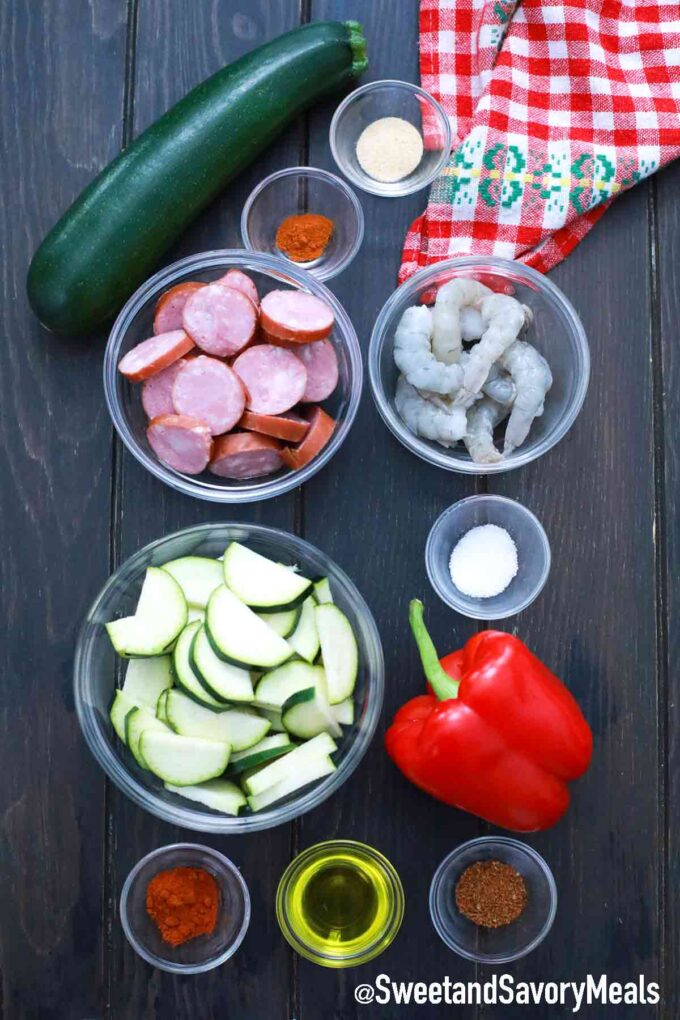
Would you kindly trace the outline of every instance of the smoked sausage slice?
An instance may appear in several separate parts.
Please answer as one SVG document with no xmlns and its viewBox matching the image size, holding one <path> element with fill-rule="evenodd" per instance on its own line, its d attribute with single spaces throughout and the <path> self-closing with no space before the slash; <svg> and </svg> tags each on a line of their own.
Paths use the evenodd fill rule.
<svg viewBox="0 0 680 1020">
<path fill-rule="evenodd" d="M 185 304 L 191 294 L 205 285 L 199 282 L 193 282 L 189 281 L 175 285 L 163 294 L 156 305 L 153 328 L 154 334 L 160 334 L 168 331 L 182 328 L 182 315 Z"/>
<path fill-rule="evenodd" d="M 183 415 L 169 414 L 159 416 L 151 421 L 147 429 L 147 437 L 149 444 L 160 461 L 180 473 L 191 475 L 199 474 L 207 467 L 212 451 L 212 437 L 209 427 L 198 419 Z"/>
<path fill-rule="evenodd" d="M 328 442 L 333 434 L 335 423 L 333 419 L 319 407 L 315 407 L 310 411 L 309 418 L 310 426 L 307 435 L 297 447 L 284 447 L 281 451 L 281 456 L 285 464 L 290 468 L 294 470 L 302 468 L 318 454 Z"/>
<path fill-rule="evenodd" d="M 307 373 L 307 384 L 301 402 L 319 402 L 324 400 L 332 394 L 337 385 L 339 373 L 337 356 L 333 344 L 328 340 L 324 339 L 301 345 L 290 345 L 290 348 L 306 367 Z"/>
<path fill-rule="evenodd" d="M 208 426 L 213 435 L 219 435 L 228 431 L 238 422 L 245 408 L 245 394 L 242 384 L 234 371 L 221 361 L 204 355 L 186 362 L 177 374 L 172 386 L 172 403 L 177 414 L 197 418 Z"/>
<path fill-rule="evenodd" d="M 217 284 L 241 291 L 249 297 L 257 309 L 259 309 L 259 294 L 256 286 L 252 279 L 246 274 L 240 270 L 236 269 L 231 269 L 226 274 L 214 282 Z"/>
<path fill-rule="evenodd" d="M 309 428 L 309 421 L 296 415 L 272 415 L 258 414 L 246 410 L 238 423 L 240 428 L 270 436 L 290 442 L 298 442 L 303 439 Z"/>
<path fill-rule="evenodd" d="M 302 291 L 290 290 L 274 290 L 264 296 L 261 303 L 260 322 L 265 332 L 279 339 L 299 343 L 306 343 L 326 338 L 332 330 L 334 322 L 334 313 L 327 303 L 313 295 Z"/>
<path fill-rule="evenodd" d="M 235 355 L 247 345 L 254 335 L 257 323 L 257 311 L 250 299 L 239 290 L 218 284 L 208 284 L 190 295 L 183 309 L 183 326 L 198 347 L 207 354 L 223 357 Z"/>
<path fill-rule="evenodd" d="M 177 374 L 188 359 L 182 358 L 143 383 L 141 397 L 142 405 L 148 418 L 152 419 L 165 414 L 174 414 L 175 410 L 172 398 L 172 388 Z"/>
<path fill-rule="evenodd" d="M 132 382 L 144 381 L 174 363 L 194 347 L 194 342 L 185 331 L 180 329 L 157 335 L 143 341 L 137 345 L 124 356 L 119 363 L 118 370 Z"/>
<path fill-rule="evenodd" d="M 223 436 L 216 440 L 209 469 L 212 473 L 221 477 L 233 479 L 246 479 L 259 477 L 274 473 L 282 467 L 281 444 L 269 436 L 250 433 L 236 433 Z"/>
<path fill-rule="evenodd" d="M 247 408 L 253 412 L 272 415 L 280 414 L 288 410 L 301 400 L 307 384 L 307 372 L 305 366 L 296 355 L 285 349 L 269 344 L 261 344 L 249 348 L 236 358 L 232 367 L 243 383 L 248 396 L 246 402 Z"/>
</svg>

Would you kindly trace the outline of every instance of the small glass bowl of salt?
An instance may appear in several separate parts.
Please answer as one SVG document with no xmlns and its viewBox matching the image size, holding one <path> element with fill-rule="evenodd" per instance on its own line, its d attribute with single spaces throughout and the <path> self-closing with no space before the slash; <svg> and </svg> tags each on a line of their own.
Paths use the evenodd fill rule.
<svg viewBox="0 0 680 1020">
<path fill-rule="evenodd" d="M 503 619 L 515 615 L 529 606 L 543 589 L 550 571 L 551 557 L 550 547 L 545 531 L 536 516 L 518 502 L 496 495 L 476 495 L 457 502 L 442 513 L 433 526 L 428 537 L 425 553 L 426 567 L 429 579 L 436 592 L 449 606 L 467 617 L 483 620 Z"/>
</svg>

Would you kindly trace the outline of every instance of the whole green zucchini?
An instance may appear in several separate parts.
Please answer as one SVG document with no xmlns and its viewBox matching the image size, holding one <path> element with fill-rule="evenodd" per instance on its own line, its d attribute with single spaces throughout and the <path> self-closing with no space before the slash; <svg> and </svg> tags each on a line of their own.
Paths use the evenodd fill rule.
<svg viewBox="0 0 680 1020">
<path fill-rule="evenodd" d="M 358 23 L 318 22 L 299 27 L 252 51 L 200 84 L 152 125 L 100 173 L 50 231 L 31 260 L 27 286 L 30 305 L 44 326 L 55 332 L 77 334 L 89 333 L 112 317 L 133 291 L 148 277 L 167 248 L 234 175 L 247 165 L 293 118 L 324 94 L 348 83 L 367 66 L 365 40 Z"/>
</svg>

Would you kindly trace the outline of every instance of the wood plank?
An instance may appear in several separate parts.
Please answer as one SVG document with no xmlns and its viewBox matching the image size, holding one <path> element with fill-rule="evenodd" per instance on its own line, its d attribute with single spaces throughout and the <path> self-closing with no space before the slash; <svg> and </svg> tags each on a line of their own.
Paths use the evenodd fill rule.
<svg viewBox="0 0 680 1020">
<path fill-rule="evenodd" d="M 657 479 L 659 601 L 662 692 L 665 698 L 665 758 L 664 762 L 665 800 L 661 806 L 665 813 L 666 833 L 665 850 L 667 870 L 662 895 L 666 910 L 665 981 L 665 1001 L 669 1017 L 680 1013 L 680 979 L 677 972 L 677 962 L 680 951 L 680 906 L 675 894 L 680 876 L 680 702 L 674 689 L 680 642 L 680 455 L 678 448 L 678 422 L 680 418 L 680 351 L 678 347 L 678 322 L 680 318 L 680 217 L 677 200 L 680 181 L 680 166 L 676 163 L 658 176 L 656 189 L 658 236 L 658 348 L 655 353 L 656 393 L 661 421 L 656 433 Z"/>
<path fill-rule="evenodd" d="M 327 469 L 305 486 L 304 536 L 336 560 L 354 580 L 374 614 L 382 638 L 386 663 L 386 698 L 378 730 L 368 754 L 353 776 L 329 802 L 300 821 L 300 849 L 334 836 L 365 841 L 387 855 L 400 872 L 405 886 L 406 910 L 403 928 L 392 947 L 370 964 L 346 971 L 325 971 L 301 959 L 298 1020 L 347 1020 L 379 1012 L 354 1004 L 354 986 L 383 972 L 404 980 L 435 980 L 447 973 L 453 978 L 470 973 L 470 967 L 447 953 L 431 927 L 427 904 L 429 880 L 438 863 L 453 846 L 481 832 L 481 824 L 430 799 L 406 782 L 386 756 L 382 738 L 398 706 L 425 688 L 407 617 L 409 600 L 416 595 L 424 599 L 433 636 L 442 651 L 460 646 L 475 630 L 474 623 L 453 615 L 431 590 L 425 571 L 424 548 L 428 531 L 437 516 L 451 503 L 475 491 L 475 480 L 441 471 L 415 458 L 385 428 L 374 406 L 366 378 L 361 406 L 350 437 Z M 409 223 L 425 207 L 426 191 L 395 202 L 358 192 L 366 217 L 365 243 L 352 266 L 329 283 L 345 306 L 366 352 L 373 324 L 381 307 L 395 287 L 402 241 Z M 362 6 L 359 16 L 368 39 L 369 69 L 362 81 L 390 78 L 418 81 L 417 50 L 417 5 L 407 0 L 383 0 Z M 337 172 L 327 142 L 328 127 L 335 104 L 331 101 L 311 116 L 310 163 Z M 337 0 L 313 0 L 312 19 L 355 17 L 357 9 Z M 404 1007 L 380 1006 L 380 1020 L 397 1020 L 404 1015 Z M 428 1017 L 427 1007 L 419 1006 L 418 1016 Z"/>
<path fill-rule="evenodd" d="M 81 620 L 109 572 L 110 427 L 101 389 L 102 337 L 81 344 L 51 337 L 38 324 L 25 301 L 25 275 L 29 260 L 42 237 L 85 184 L 119 150 L 121 134 L 126 25 L 125 0 L 68 0 L 50 6 L 8 0 L 0 9 L 3 152 L 0 228 L 4 240 L 1 311 L 5 358 L 0 384 L 0 513 L 4 543 L 1 568 L 0 667 L 6 692 L 0 727 L 3 761 L 0 789 L 0 897 L 3 919 L 0 943 L 2 986 L 0 1013 L 15 1020 L 46 1015 L 74 1020 L 100 1013 L 102 855 L 104 778 L 80 736 L 72 695 L 73 650 Z"/>
<path fill-rule="evenodd" d="M 116 897 L 129 868 L 149 849 L 181 839 L 209 843 L 229 855 L 242 870 L 252 896 L 253 924 L 240 951 L 226 966 L 189 982 L 150 970 L 129 949 L 115 917 L 113 932 L 113 952 L 109 976 L 112 1019 L 124 1016 L 221 1017 L 271 1016 L 272 1020 L 287 1018 L 287 991 L 292 969 L 292 955 L 280 937 L 273 910 L 276 884 L 290 856 L 291 832 L 288 826 L 246 837 L 220 839 L 171 827 L 150 817 L 112 791 L 111 887 Z M 243 53 L 297 25 L 299 13 L 295 0 L 274 4 L 246 5 L 236 2 L 187 4 L 179 0 L 144 0 L 140 5 L 136 46 L 134 128 L 137 133 L 198 82 Z M 294 531 L 296 498 L 294 493 L 266 503 L 231 507 L 195 501 L 173 492 L 152 478 L 127 453 L 122 451 L 118 529 L 121 559 L 152 539 L 189 525 L 214 521 L 256 521 Z M 242 174 L 184 236 L 164 260 L 167 264 L 190 253 L 220 247 L 240 247 L 239 220 L 244 200 L 258 181 L 275 169 L 298 163 L 303 139 L 303 124 L 294 125 L 250 168 Z M 279 990 L 274 1004 L 271 994 L 274 988 Z"/>
</svg>

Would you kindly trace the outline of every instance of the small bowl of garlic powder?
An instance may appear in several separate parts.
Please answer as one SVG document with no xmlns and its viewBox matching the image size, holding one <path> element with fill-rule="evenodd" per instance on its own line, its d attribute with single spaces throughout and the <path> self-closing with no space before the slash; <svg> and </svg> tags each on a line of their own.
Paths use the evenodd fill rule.
<svg viewBox="0 0 680 1020">
<path fill-rule="evenodd" d="M 364 85 L 348 95 L 336 110 L 330 128 L 330 145 L 335 161 L 342 172 L 357 188 L 384 197 L 402 197 L 426 187 L 441 172 L 450 154 L 452 135 L 449 120 L 441 107 L 431 95 L 413 84 L 395 80 L 381 80 Z"/>
<path fill-rule="evenodd" d="M 476 495 L 457 502 L 443 512 L 432 527 L 426 544 L 425 557 L 428 576 L 435 591 L 449 606 L 467 617 L 484 620 L 502 619 L 515 615 L 529 606 L 541 592 L 548 578 L 551 562 L 550 546 L 545 531 L 536 516 L 518 502 L 496 495 Z"/>
</svg>

